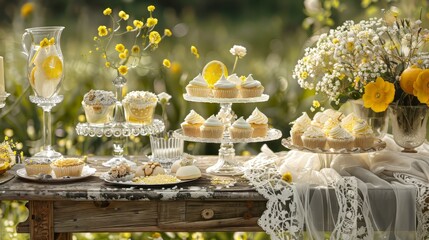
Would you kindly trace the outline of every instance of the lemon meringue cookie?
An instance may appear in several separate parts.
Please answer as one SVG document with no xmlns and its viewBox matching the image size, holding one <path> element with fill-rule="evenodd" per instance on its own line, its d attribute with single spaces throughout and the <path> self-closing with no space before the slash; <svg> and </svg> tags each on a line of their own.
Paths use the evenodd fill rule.
<svg viewBox="0 0 429 240">
<path fill-rule="evenodd" d="M 215 98 L 236 98 L 238 95 L 239 91 L 236 86 L 236 84 L 227 80 L 223 74 L 222 76 L 214 85 L 213 94 Z"/>
<path fill-rule="evenodd" d="M 205 119 L 200 115 L 193 110 L 191 110 L 189 114 L 186 116 L 184 121 L 181 125 L 182 130 L 184 135 L 194 137 L 201 137 L 200 129 L 201 125 L 205 122 Z"/>
<path fill-rule="evenodd" d="M 211 94 L 211 90 L 209 87 L 207 83 L 202 76 L 200 72 L 194 79 L 190 81 L 188 85 L 185 87 L 188 95 L 192 96 L 201 97 L 210 97 L 212 93 Z"/>
<path fill-rule="evenodd" d="M 250 73 L 244 82 L 242 82 L 240 90 L 241 97 L 245 98 L 260 97 L 262 94 L 264 90 L 264 88 L 261 83 L 260 81 L 255 80 Z"/>
<path fill-rule="evenodd" d="M 268 129 L 268 118 L 257 108 L 255 108 L 251 115 L 250 115 L 246 121 L 250 124 L 253 129 L 252 137 L 254 138 L 257 137 L 264 137 L 267 135 Z"/>
</svg>

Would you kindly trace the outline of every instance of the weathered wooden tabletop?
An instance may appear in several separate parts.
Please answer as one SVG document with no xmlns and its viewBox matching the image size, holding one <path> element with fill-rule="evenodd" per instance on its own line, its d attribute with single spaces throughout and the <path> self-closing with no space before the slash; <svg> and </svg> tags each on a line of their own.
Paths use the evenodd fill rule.
<svg viewBox="0 0 429 240">
<path fill-rule="evenodd" d="M 30 232 L 32 239 L 71 239 L 71 232 L 120 232 L 129 231 L 133 232 L 148 231 L 259 231 L 263 230 L 256 224 L 258 219 L 266 208 L 266 199 L 256 192 L 246 179 L 240 176 L 232 177 L 221 177 L 205 174 L 205 168 L 214 164 L 217 160 L 217 156 L 198 156 L 197 165 L 202 169 L 203 175 L 200 179 L 190 182 L 168 187 L 133 187 L 112 185 L 101 180 L 98 176 L 109 169 L 100 165 L 108 158 L 104 157 L 90 157 L 87 162 L 91 167 L 95 167 L 97 171 L 95 175 L 75 182 L 59 183 L 43 183 L 31 181 L 17 177 L 0 185 L 0 200 L 28 200 L 29 217 L 25 223 L 21 223 L 18 227 L 18 232 Z M 16 170 L 24 166 L 16 165 L 12 170 Z M 238 157 L 241 162 L 247 158 Z"/>
</svg>

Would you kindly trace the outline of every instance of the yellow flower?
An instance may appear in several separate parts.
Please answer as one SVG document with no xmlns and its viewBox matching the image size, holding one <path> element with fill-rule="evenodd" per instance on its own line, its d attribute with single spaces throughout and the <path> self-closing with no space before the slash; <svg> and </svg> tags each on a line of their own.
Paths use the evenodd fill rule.
<svg viewBox="0 0 429 240">
<path fill-rule="evenodd" d="M 107 57 L 107 56 L 104 52 L 102 56 L 105 60 Z"/>
<path fill-rule="evenodd" d="M 153 12 L 155 10 L 155 6 L 151 5 L 150 4 L 147 8 L 147 9 L 149 12 Z"/>
<path fill-rule="evenodd" d="M 112 9 L 110 8 L 106 8 L 103 12 L 103 14 L 107 16 L 111 14 L 112 13 Z"/>
<path fill-rule="evenodd" d="M 193 44 L 191 47 L 191 53 L 195 55 L 195 56 L 199 56 L 198 50 Z"/>
<path fill-rule="evenodd" d="M 117 56 L 121 59 L 126 59 L 127 57 L 127 55 L 123 52 L 124 53 L 121 53 Z"/>
<path fill-rule="evenodd" d="M 133 27 L 128 25 L 126 28 L 127 31 L 132 31 L 133 29 Z"/>
<path fill-rule="evenodd" d="M 123 65 L 122 65 L 118 68 L 118 72 L 122 75 L 126 75 L 128 71 L 128 67 Z"/>
<path fill-rule="evenodd" d="M 282 180 L 287 182 L 290 183 L 292 182 L 292 174 L 289 172 L 285 172 L 282 176 Z"/>
<path fill-rule="evenodd" d="M 118 16 L 124 20 L 128 20 L 129 16 L 127 13 L 121 10 L 118 14 Z"/>
<path fill-rule="evenodd" d="M 34 10 L 34 4 L 30 2 L 23 4 L 21 8 L 21 16 L 24 18 L 28 17 Z"/>
<path fill-rule="evenodd" d="M 161 40 L 162 39 L 160 35 L 157 31 L 153 31 L 151 32 L 150 32 L 149 36 L 149 40 L 151 44 L 153 44 L 157 45 Z"/>
<path fill-rule="evenodd" d="M 171 66 L 171 64 L 169 60 L 168 59 L 164 59 L 163 61 L 163 65 L 167 68 L 170 68 Z"/>
<path fill-rule="evenodd" d="M 414 83 L 413 86 L 414 90 L 413 94 L 417 97 L 420 102 L 423 103 L 427 104 L 429 107 L 429 69 L 425 69 L 418 75 L 417 79 Z"/>
<path fill-rule="evenodd" d="M 100 37 L 105 36 L 108 34 L 108 31 L 106 26 L 102 25 L 103 26 L 99 26 L 98 29 L 98 34 Z"/>
<path fill-rule="evenodd" d="M 316 108 L 320 107 L 320 102 L 316 100 L 313 100 L 313 102 L 312 106 Z"/>
<path fill-rule="evenodd" d="M 105 62 L 105 67 L 108 68 L 111 66 L 110 62 Z"/>
<path fill-rule="evenodd" d="M 308 75 L 309 74 L 305 71 L 303 72 L 301 72 L 300 77 L 305 80 L 306 78 L 307 80 Z"/>
<path fill-rule="evenodd" d="M 116 44 L 115 49 L 115 50 L 119 52 L 123 52 L 125 50 L 125 46 L 122 44 Z"/>
<path fill-rule="evenodd" d="M 94 36 L 93 40 L 96 41 L 98 40 L 98 37 Z"/>
<path fill-rule="evenodd" d="M 151 237 L 154 238 L 160 238 L 161 236 L 162 235 L 158 232 L 156 232 L 152 234 Z"/>
<path fill-rule="evenodd" d="M 133 25 L 137 28 L 142 28 L 143 26 L 144 25 L 142 21 L 138 20 L 134 20 L 133 23 Z"/>
<path fill-rule="evenodd" d="M 366 85 L 364 89 L 365 92 L 363 96 L 364 107 L 369 108 L 376 112 L 382 112 L 386 110 L 388 106 L 394 99 L 395 89 L 393 84 L 384 80 L 384 79 L 378 76 L 375 82 L 371 82 Z"/>
<path fill-rule="evenodd" d="M 164 35 L 169 37 L 172 36 L 172 33 L 170 29 L 165 29 L 164 31 Z"/>
<path fill-rule="evenodd" d="M 134 54 L 138 55 L 140 52 L 140 47 L 136 45 L 133 45 L 131 51 L 132 49 L 132 54 Z"/>
<path fill-rule="evenodd" d="M 149 27 L 155 26 L 158 22 L 159 21 L 155 18 L 149 17 L 147 20 L 146 25 Z"/>
<path fill-rule="evenodd" d="M 337 38 L 335 38 L 331 41 L 335 44 L 339 43 L 339 39 Z"/>
</svg>

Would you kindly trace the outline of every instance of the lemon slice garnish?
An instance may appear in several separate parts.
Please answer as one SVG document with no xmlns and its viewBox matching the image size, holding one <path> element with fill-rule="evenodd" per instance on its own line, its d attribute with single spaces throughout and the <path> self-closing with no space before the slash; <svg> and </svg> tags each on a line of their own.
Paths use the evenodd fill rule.
<svg viewBox="0 0 429 240">
<path fill-rule="evenodd" d="M 58 56 L 52 55 L 54 56 L 50 56 L 45 59 L 42 64 L 42 69 L 44 72 L 48 80 L 49 79 L 55 79 L 59 78 L 62 74 L 63 70 L 62 62 L 60 58 Z"/>
<path fill-rule="evenodd" d="M 36 66 L 34 66 L 31 71 L 30 76 L 30 83 L 33 88 L 35 88 L 35 76 Z"/>
<path fill-rule="evenodd" d="M 223 74 L 226 78 L 228 75 L 227 67 L 222 62 L 217 60 L 213 60 L 206 64 L 204 68 L 203 67 L 202 75 L 204 79 L 208 84 L 211 87 L 220 79 Z"/>
</svg>

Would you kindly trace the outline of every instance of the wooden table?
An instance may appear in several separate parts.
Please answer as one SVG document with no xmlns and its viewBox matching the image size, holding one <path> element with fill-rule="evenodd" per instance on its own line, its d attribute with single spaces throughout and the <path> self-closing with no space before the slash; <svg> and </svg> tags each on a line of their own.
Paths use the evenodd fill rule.
<svg viewBox="0 0 429 240">
<path fill-rule="evenodd" d="M 249 185 L 246 179 L 239 177 L 234 177 L 235 185 L 230 187 L 219 183 L 214 176 L 203 174 L 202 178 L 192 182 L 181 184 L 176 187 L 156 188 L 148 188 L 126 187 L 110 185 L 99 178 L 100 174 L 107 171 L 101 164 L 106 158 L 94 158 L 88 158 L 88 164 L 97 169 L 96 175 L 73 183 L 49 184 L 34 182 L 16 177 L 12 180 L 0 186 L 0 200 L 28 200 L 27 207 L 30 213 L 27 221 L 18 225 L 18 232 L 29 232 L 32 239 L 72 239 L 72 232 L 127 232 L 162 231 L 263 231 L 257 224 L 258 219 L 265 209 L 266 200 Z M 217 157 L 206 157 L 198 157 L 198 166 L 203 169 L 215 163 Z M 23 167 L 16 165 L 13 170 Z"/>
</svg>

